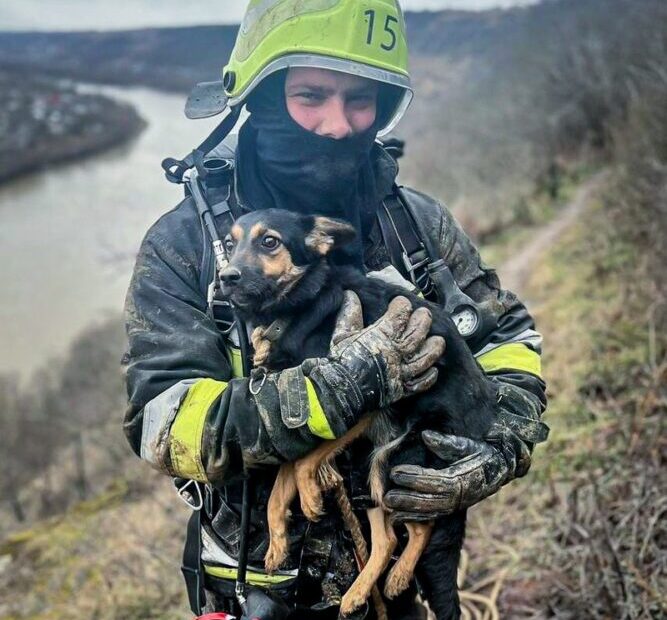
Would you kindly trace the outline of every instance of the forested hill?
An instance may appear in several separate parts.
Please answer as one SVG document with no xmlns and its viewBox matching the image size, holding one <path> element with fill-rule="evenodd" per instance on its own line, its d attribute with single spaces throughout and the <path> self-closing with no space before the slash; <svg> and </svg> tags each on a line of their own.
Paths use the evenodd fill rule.
<svg viewBox="0 0 667 620">
<path fill-rule="evenodd" d="M 118 32 L 82 32 L 70 33 L 0 32 L 0 65 L 29 68 L 89 81 L 125 84 L 143 84 L 170 90 L 187 90 L 197 81 L 217 79 L 222 63 L 229 57 L 238 26 L 221 25 L 194 27 L 150 29 Z M 624 13 L 637 5 L 636 0 L 547 0 L 541 4 L 532 7 L 480 12 L 450 11 L 407 13 L 406 18 L 412 56 L 442 56 L 452 60 L 478 55 L 493 65 L 517 51 L 517 46 L 533 45 L 533 57 L 541 57 L 548 46 L 565 42 L 576 29 L 576 24 L 586 21 L 594 27 L 604 15 L 616 14 L 620 22 Z"/>
<path fill-rule="evenodd" d="M 604 146 L 605 119 L 619 109 L 624 110 L 626 102 L 617 97 L 631 97 L 621 66 L 633 62 L 665 26 L 665 0 L 544 0 L 536 5 L 508 10 L 406 13 L 411 59 L 411 71 L 417 97 L 396 132 L 409 141 L 405 157 L 401 163 L 403 182 L 423 189 L 448 203 L 478 240 L 524 214 L 522 196 L 531 190 L 535 180 L 554 170 L 554 156 L 568 152 L 568 138 L 577 149 L 583 143 Z M 17 73 L 30 71 L 90 82 L 143 85 L 184 94 L 198 81 L 216 80 L 231 51 L 237 27 L 226 25 L 110 32 L 46 33 L 0 33 L 0 68 Z M 607 63 L 607 57 L 623 58 L 623 63 Z"/>
</svg>

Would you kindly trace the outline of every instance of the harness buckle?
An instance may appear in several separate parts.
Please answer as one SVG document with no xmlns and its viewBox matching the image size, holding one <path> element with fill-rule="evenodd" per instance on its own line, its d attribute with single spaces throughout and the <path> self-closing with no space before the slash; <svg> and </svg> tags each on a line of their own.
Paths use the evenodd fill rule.
<svg viewBox="0 0 667 620">
<path fill-rule="evenodd" d="M 402 255 L 403 263 L 407 272 L 410 274 L 413 280 L 415 279 L 415 271 L 423 267 L 428 264 L 430 260 L 428 256 L 418 261 L 413 263 L 410 258 L 407 252 L 403 252 Z"/>
<path fill-rule="evenodd" d="M 182 484 L 175 479 L 174 482 L 179 498 L 191 509 L 196 512 L 200 511 L 204 506 L 204 496 L 202 492 L 200 483 L 191 479 L 186 481 Z M 195 492 L 189 488 L 194 487 Z"/>
<path fill-rule="evenodd" d="M 232 331 L 237 323 L 234 319 L 230 302 L 226 300 L 217 298 L 216 294 L 219 289 L 216 278 L 209 284 L 207 298 L 208 314 L 214 321 L 218 329 L 224 336 L 228 336 Z M 216 309 L 221 310 L 216 313 Z"/>
</svg>

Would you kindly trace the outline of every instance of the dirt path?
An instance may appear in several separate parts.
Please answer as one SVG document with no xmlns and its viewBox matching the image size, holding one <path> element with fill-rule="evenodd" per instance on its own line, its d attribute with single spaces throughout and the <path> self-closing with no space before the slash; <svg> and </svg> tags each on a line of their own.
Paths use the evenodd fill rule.
<svg viewBox="0 0 667 620">
<path fill-rule="evenodd" d="M 527 282 L 534 267 L 543 256 L 559 239 L 564 232 L 577 221 L 608 176 L 608 171 L 604 170 L 597 173 L 580 186 L 570 202 L 564 206 L 554 220 L 535 231 L 533 239 L 516 254 L 502 264 L 498 270 L 504 288 L 517 292 L 526 303 L 525 289 Z M 479 505 L 471 510 L 469 524 L 469 539 L 475 539 L 486 548 L 498 551 L 506 555 L 506 564 L 476 583 L 469 580 L 466 588 L 461 590 L 460 595 L 463 614 L 462 618 L 474 618 L 487 620 L 500 619 L 498 600 L 508 578 L 513 570 L 518 557 L 516 552 L 489 535 L 485 522 L 493 519 L 495 514 L 490 505 Z M 477 564 L 479 553 L 468 556 L 468 550 L 464 550 L 459 571 L 459 581 L 462 583 L 471 564 Z M 429 615 L 429 620 L 435 620 L 434 615 Z"/>
<path fill-rule="evenodd" d="M 537 231 L 532 241 L 516 254 L 502 264 L 498 269 L 503 287 L 520 294 L 536 262 L 560 237 L 578 218 L 596 191 L 600 188 L 608 174 L 607 170 L 602 170 L 594 175 L 578 188 L 574 197 L 561 211 L 559 215 L 551 222 Z"/>
</svg>

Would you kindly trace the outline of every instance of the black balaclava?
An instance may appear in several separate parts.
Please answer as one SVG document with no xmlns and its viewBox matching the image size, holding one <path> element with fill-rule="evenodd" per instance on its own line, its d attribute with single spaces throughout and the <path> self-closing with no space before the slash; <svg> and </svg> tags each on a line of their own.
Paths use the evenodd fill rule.
<svg viewBox="0 0 667 620">
<path fill-rule="evenodd" d="M 371 152 L 381 119 L 379 108 L 375 123 L 366 131 L 341 139 L 320 136 L 300 126 L 288 113 L 284 90 L 286 70 L 267 76 L 249 99 L 247 106 L 250 116 L 240 130 L 237 151 L 237 162 L 240 194 L 246 206 L 252 209 L 281 208 L 306 214 L 321 215 L 345 219 L 353 225 L 359 233 L 356 242 L 344 248 L 334 256 L 335 262 L 351 263 L 363 267 L 362 239 L 368 234 L 379 201 Z"/>
</svg>

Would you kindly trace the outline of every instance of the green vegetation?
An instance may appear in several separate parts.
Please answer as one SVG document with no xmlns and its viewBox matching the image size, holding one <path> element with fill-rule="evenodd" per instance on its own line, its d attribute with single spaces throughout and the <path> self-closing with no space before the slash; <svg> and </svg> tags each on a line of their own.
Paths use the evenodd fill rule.
<svg viewBox="0 0 667 620">
<path fill-rule="evenodd" d="M 625 85 L 635 94 L 607 118 L 602 128 L 606 139 L 603 153 L 612 173 L 603 191 L 557 245 L 551 248 L 535 268 L 523 294 L 533 301 L 539 327 L 546 336 L 544 366 L 549 387 L 550 403 L 547 419 L 553 430 L 548 444 L 537 449 L 536 464 L 529 479 L 513 485 L 473 511 L 474 525 L 469 537 L 474 570 L 467 583 L 473 590 L 491 589 L 492 599 L 502 586 L 499 607 L 506 617 L 609 618 L 660 618 L 667 614 L 667 522 L 665 414 L 667 410 L 667 280 L 665 276 L 667 225 L 667 80 L 661 72 L 667 49 L 664 30 L 659 38 L 647 37 L 639 65 L 628 65 Z M 609 55 L 606 63 L 625 62 Z"/>
<path fill-rule="evenodd" d="M 144 485 L 141 495 L 124 480 L 116 480 L 104 491 L 92 500 L 81 503 L 58 517 L 40 522 L 34 527 L 11 536 L 0 546 L 0 557 L 8 553 L 12 560 L 0 578 L 0 619 L 5 620 L 46 616 L 55 620 L 87 620 L 94 618 L 104 620 L 181 620 L 186 608 L 181 582 L 178 559 L 187 509 L 175 500 L 169 481 L 148 472 L 145 482 L 150 482 L 153 488 L 149 493 Z"/>
<path fill-rule="evenodd" d="M 449 19 L 468 34 L 444 50 L 419 44 L 416 71 L 420 99 L 409 127 L 405 173 L 414 184 L 452 198 L 464 225 L 482 241 L 485 262 L 500 266 L 518 253 L 546 225 L 559 219 L 565 206 L 597 169 L 607 169 L 604 184 L 558 241 L 538 255 L 519 293 L 527 299 L 545 338 L 544 371 L 549 387 L 550 442 L 537 447 L 531 474 L 471 510 L 464 604 L 489 619 L 496 604 L 502 618 L 660 618 L 667 615 L 667 443 L 664 428 L 667 400 L 667 110 L 667 6 L 656 0 L 559 0 L 521 11 L 483 14 L 477 22 L 468 14 L 444 14 L 411 22 L 413 30 L 423 23 L 422 41 L 436 41 L 434 34 Z M 41 375 L 44 398 L 33 400 L 10 377 L 0 382 L 0 454 L 15 444 L 17 432 L 28 433 L 39 450 L 26 450 L 5 468 L 3 495 L 12 502 L 0 516 L 0 620 L 16 620 L 46 614 L 54 620 L 180 618 L 187 616 L 178 564 L 187 510 L 178 502 L 168 482 L 131 457 L 119 430 L 124 396 L 117 366 L 123 340 L 118 319 L 82 335 L 62 369 Z M 86 467 L 67 466 L 78 461 L 74 428 L 85 427 Z"/>
</svg>

